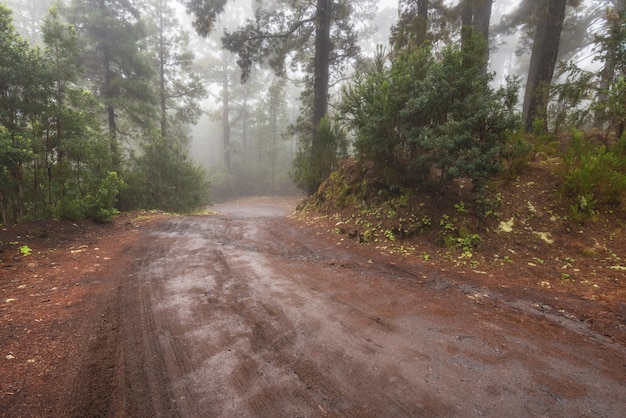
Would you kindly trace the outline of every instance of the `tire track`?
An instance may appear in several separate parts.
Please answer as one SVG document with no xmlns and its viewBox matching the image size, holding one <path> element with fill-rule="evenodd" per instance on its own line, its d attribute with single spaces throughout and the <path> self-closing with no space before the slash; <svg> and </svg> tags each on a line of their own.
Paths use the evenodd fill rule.
<svg viewBox="0 0 626 418">
<path fill-rule="evenodd" d="M 626 405 L 620 371 L 610 366 L 621 358 L 611 347 L 586 345 L 569 354 L 563 349 L 576 341 L 576 335 L 561 327 L 558 335 L 537 318 L 523 317 L 503 304 L 479 303 L 470 287 L 436 286 L 416 273 L 406 274 L 396 265 L 369 259 L 332 246 L 325 240 L 305 236 L 292 224 L 270 218 L 222 217 L 181 217 L 168 221 L 148 239 L 143 262 L 136 264 L 138 275 L 124 286 L 121 316 L 124 323 L 123 382 L 128 391 L 123 410 L 134 416 L 228 417 L 283 416 L 514 416 L 524 410 L 527 416 L 571 416 L 591 409 L 597 416 L 617 417 Z M 441 278 L 441 283 L 452 283 L 452 279 Z"/>
</svg>

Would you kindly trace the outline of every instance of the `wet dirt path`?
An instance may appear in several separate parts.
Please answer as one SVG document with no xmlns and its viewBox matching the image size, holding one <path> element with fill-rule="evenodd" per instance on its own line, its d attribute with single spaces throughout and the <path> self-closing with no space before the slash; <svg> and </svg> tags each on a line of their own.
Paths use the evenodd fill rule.
<svg viewBox="0 0 626 418">
<path fill-rule="evenodd" d="M 142 247 L 119 292 L 115 303 L 108 312 L 116 333 L 106 344 L 116 343 L 107 385 L 113 398 L 101 405 L 103 416 L 253 417 L 316 417 L 320 416 L 433 417 L 621 417 L 626 416 L 626 350 L 586 331 L 563 326 L 550 318 L 531 315 L 517 308 L 519 301 L 500 300 L 496 296 L 468 287 L 450 286 L 445 276 L 413 266 L 402 266 L 382 256 L 337 241 L 325 234 L 316 235 L 288 217 L 281 207 L 236 205 L 216 207 L 220 215 L 170 218 L 146 234 Z M 77 413 L 95 414 L 94 409 Z"/>
</svg>

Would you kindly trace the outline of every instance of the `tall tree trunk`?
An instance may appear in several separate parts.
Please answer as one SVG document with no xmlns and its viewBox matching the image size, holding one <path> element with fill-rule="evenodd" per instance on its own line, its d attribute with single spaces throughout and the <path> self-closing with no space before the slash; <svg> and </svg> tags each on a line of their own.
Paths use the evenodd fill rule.
<svg viewBox="0 0 626 418">
<path fill-rule="evenodd" d="M 249 115 L 247 101 L 250 91 L 249 87 L 246 87 L 246 94 L 243 108 L 242 121 L 242 147 L 243 159 L 244 163 L 247 163 L 248 151 L 248 125 Z"/>
<path fill-rule="evenodd" d="M 609 41 L 606 46 L 607 50 L 605 51 L 606 57 L 603 68 L 600 74 L 600 81 L 597 102 L 601 105 L 597 107 L 594 116 L 594 128 L 601 129 L 606 128 L 607 116 L 604 107 L 608 99 L 608 90 L 611 83 L 615 77 L 615 63 L 614 58 L 618 45 L 614 42 Z M 626 8 L 626 3 L 621 0 L 614 2 L 614 7 L 613 11 L 620 15 L 623 14 Z M 607 15 L 607 22 L 609 27 L 607 36 L 612 37 L 614 24 L 611 20 L 610 15 Z M 611 11 L 606 12 L 611 14 Z"/>
<path fill-rule="evenodd" d="M 160 84 L 159 88 L 160 106 L 160 115 L 161 135 L 165 140 L 167 133 L 167 111 L 166 94 L 165 53 L 164 29 L 163 16 L 163 11 L 161 7 L 159 10 L 159 17 L 160 21 L 159 26 L 159 78 Z"/>
<path fill-rule="evenodd" d="M 311 145 L 311 160 L 312 164 L 319 164 L 317 156 L 321 153 L 319 149 L 320 145 L 320 141 L 317 135 L 317 129 L 322 118 L 326 115 L 328 104 L 329 74 L 329 61 L 331 47 L 330 38 L 331 8 L 332 0 L 317 0 L 316 19 L 315 45 L 314 68 L 314 88 L 312 125 L 313 129 L 313 137 Z M 319 184 L 313 184 L 309 186 L 308 194 L 313 194 L 316 190 Z"/>
<path fill-rule="evenodd" d="M 463 0 L 461 10 L 461 23 L 463 27 L 469 27 L 473 25 L 473 12 L 474 0 Z"/>
<path fill-rule="evenodd" d="M 117 129 L 115 112 L 115 108 L 111 103 L 114 96 L 112 82 L 113 77 L 111 68 L 111 64 L 108 49 L 104 48 L 103 54 L 104 82 L 104 95 L 107 102 L 107 110 L 111 158 L 112 170 L 116 172 L 120 171 L 121 160 L 119 146 L 117 139 Z"/>
<path fill-rule="evenodd" d="M 223 140 L 223 159 L 227 172 L 232 172 L 231 156 L 230 133 L 230 124 L 229 115 L 230 111 L 229 106 L 229 83 L 228 68 L 227 53 L 225 50 L 223 56 L 222 95 L 222 102 L 223 107 L 222 112 Z"/>
<path fill-rule="evenodd" d="M 493 0 L 474 0 L 474 19 L 473 24 L 477 32 L 481 34 L 487 43 L 489 39 L 489 30 L 492 8 Z"/>
<path fill-rule="evenodd" d="M 17 211 L 17 223 L 24 223 L 25 207 L 24 193 L 24 189 L 23 166 L 23 162 L 18 162 L 16 166 L 14 177 L 16 180 Z"/>
<path fill-rule="evenodd" d="M 9 223 L 8 214 L 7 203 L 5 200 L 3 191 L 0 188 L 0 210 L 2 218 L 2 224 L 4 225 L 8 225 Z"/>
<path fill-rule="evenodd" d="M 115 109 L 112 105 L 108 105 L 107 108 L 109 131 L 109 136 L 111 155 L 112 170 L 118 172 L 121 164 L 120 158 L 120 154 L 119 145 L 117 141 L 117 130 L 115 114 Z"/>
<path fill-rule="evenodd" d="M 429 20 L 428 18 L 429 0 L 417 0 L 417 25 L 416 42 L 416 46 L 420 46 L 426 41 L 428 34 Z"/>
<path fill-rule="evenodd" d="M 468 34 L 466 28 L 472 27 L 474 31 L 482 36 L 486 44 L 483 68 L 481 70 L 483 74 L 487 73 L 489 57 L 489 30 L 492 7 L 493 0 L 464 0 L 462 6 L 461 14 L 462 28 L 462 46 Z"/>
<path fill-rule="evenodd" d="M 547 116 L 548 94 L 557 60 L 559 43 L 565 15 L 567 0 L 555 0 L 547 2 L 542 2 L 537 27 L 535 33 L 523 107 L 523 123 L 529 133 L 533 128 L 533 121 L 537 118 L 541 118 L 543 122 L 542 130 L 547 131 Z"/>
<path fill-rule="evenodd" d="M 270 112 L 271 114 L 271 180 L 271 186 L 272 196 L 276 195 L 275 194 L 276 155 L 276 139 L 278 135 L 278 127 L 277 123 L 278 113 L 278 99 L 277 95 L 274 95 L 271 100 Z"/>
</svg>

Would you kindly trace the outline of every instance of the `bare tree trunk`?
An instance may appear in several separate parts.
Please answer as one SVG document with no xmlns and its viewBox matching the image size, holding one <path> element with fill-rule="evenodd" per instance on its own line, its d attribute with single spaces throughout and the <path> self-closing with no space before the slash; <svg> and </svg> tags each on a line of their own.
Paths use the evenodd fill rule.
<svg viewBox="0 0 626 418">
<path fill-rule="evenodd" d="M 600 105 L 595 112 L 594 117 L 594 128 L 600 129 L 604 129 L 607 121 L 607 116 L 603 106 L 608 100 L 608 90 L 611 83 L 615 76 L 615 65 L 614 58 L 616 50 L 618 46 L 613 42 L 609 42 L 606 46 L 606 59 L 601 74 L 597 101 Z M 614 2 L 614 11 L 619 14 L 623 13 L 626 8 L 625 2 L 621 0 Z M 612 36 L 611 31 L 612 24 L 611 22 L 610 15 L 607 16 L 607 21 L 609 28 L 608 37 Z"/>
<path fill-rule="evenodd" d="M 227 52 L 224 50 L 223 57 L 222 98 L 223 104 L 222 115 L 223 137 L 223 159 L 227 172 L 232 172 L 230 136 L 230 124 L 229 115 L 230 111 L 229 106 L 230 99 L 229 82 Z"/>
<path fill-rule="evenodd" d="M 116 122 L 115 109 L 111 103 L 114 95 L 112 89 L 112 74 L 110 58 L 108 49 L 105 46 L 103 53 L 103 64 L 105 75 L 104 96 L 108 103 L 106 104 L 107 109 L 111 157 L 112 169 L 114 171 L 119 172 L 121 163 L 121 159 L 119 147 L 117 140 L 117 127 Z"/>
<path fill-rule="evenodd" d="M 473 25 L 473 0 L 463 0 L 461 12 L 461 23 L 463 27 L 469 27 Z"/>
<path fill-rule="evenodd" d="M 321 120 L 325 115 L 327 111 L 328 100 L 329 74 L 330 37 L 331 4 L 331 0 L 317 0 L 316 32 L 315 37 L 314 80 L 313 126 L 316 128 Z"/>
<path fill-rule="evenodd" d="M 2 224 L 7 226 L 9 222 L 8 219 L 7 203 L 4 198 L 4 194 L 1 189 L 0 192 L 0 209 L 2 217 Z"/>
<path fill-rule="evenodd" d="M 426 41 L 428 34 L 429 20 L 428 18 L 429 0 L 418 0 L 417 5 L 418 9 L 417 20 L 416 46 L 420 46 Z"/>
<path fill-rule="evenodd" d="M 246 87 L 246 94 L 243 107 L 242 122 L 242 141 L 243 151 L 242 149 L 244 163 L 248 162 L 247 161 L 248 155 L 248 124 L 249 116 L 247 100 L 249 95 L 249 87 Z"/>
<path fill-rule="evenodd" d="M 166 47 L 164 37 L 163 11 L 160 7 L 159 12 L 159 20 L 160 18 L 159 27 L 159 79 L 160 83 L 159 87 L 160 105 L 160 115 L 161 135 L 165 140 L 167 133 L 167 120 L 166 85 L 165 56 L 165 49 Z"/>
<path fill-rule="evenodd" d="M 472 27 L 474 31 L 482 36 L 487 46 L 485 50 L 484 62 L 482 70 L 481 70 L 483 74 L 487 73 L 489 57 L 489 30 L 492 7 L 493 0 L 464 0 L 462 6 L 461 14 L 462 30 L 462 44 L 464 44 L 468 32 L 462 28 L 466 28 Z"/>
<path fill-rule="evenodd" d="M 493 0 L 474 0 L 474 21 L 473 23 L 475 28 L 478 33 L 482 34 L 483 38 L 488 42 L 489 36 L 489 30 L 492 8 Z"/>
<path fill-rule="evenodd" d="M 558 55 L 559 43 L 565 15 L 567 0 L 555 0 L 543 3 L 541 8 L 533 45 L 523 107 L 523 122 L 526 130 L 531 132 L 535 118 L 543 119 L 543 130 L 547 132 L 547 118 L 548 90 L 551 84 Z"/>
<path fill-rule="evenodd" d="M 17 203 L 17 223 L 24 223 L 25 207 L 24 195 L 23 174 L 23 163 L 18 161 L 16 168 L 14 172 L 14 177 L 16 181 L 16 189 Z"/>
<path fill-rule="evenodd" d="M 314 89 L 312 125 L 313 129 L 313 137 L 311 145 L 311 160 L 312 164 L 319 164 L 316 157 L 319 153 L 320 141 L 317 137 L 317 129 L 322 118 L 326 115 L 328 104 L 329 74 L 329 59 L 331 47 L 330 38 L 331 8 L 332 0 L 317 0 L 315 43 L 314 70 Z M 316 190 L 319 184 L 313 184 L 309 186 L 308 194 L 313 194 Z"/>
<path fill-rule="evenodd" d="M 477 32 L 481 34 L 486 43 L 484 66 L 482 70 L 483 74 L 487 73 L 489 58 L 489 29 L 492 10 L 492 0 L 475 0 L 474 13 L 474 26 Z"/>
</svg>

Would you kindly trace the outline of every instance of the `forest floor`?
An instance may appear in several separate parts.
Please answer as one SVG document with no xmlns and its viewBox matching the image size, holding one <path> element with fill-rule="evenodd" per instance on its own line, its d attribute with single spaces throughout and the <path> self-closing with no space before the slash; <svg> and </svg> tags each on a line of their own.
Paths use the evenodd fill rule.
<svg viewBox="0 0 626 418">
<path fill-rule="evenodd" d="M 625 344 L 626 340 L 626 206 L 604 206 L 582 220 L 574 221 L 569 207 L 571 202 L 559 193 L 560 179 L 557 173 L 560 159 L 549 159 L 531 163 L 520 175 L 493 183 L 483 195 L 476 195 L 465 181 L 454 182 L 440 197 L 434 198 L 414 192 L 403 194 L 402 189 L 390 193 L 362 192 L 364 183 L 378 188 L 377 175 L 371 175 L 354 161 L 346 163 L 339 174 L 322 185 L 319 193 L 300 205 L 299 219 L 335 235 L 342 241 L 357 241 L 398 259 L 409 260 L 439 271 L 452 273 L 461 281 L 505 292 L 527 292 L 537 298 L 536 310 L 581 320 L 592 328 Z M 350 192 L 360 190 L 356 201 Z"/>
<path fill-rule="evenodd" d="M 381 211 L 319 205 L 292 216 L 296 201 L 260 199 L 215 207 L 220 214 L 180 218 L 158 213 L 124 213 L 108 226 L 82 222 L 51 221 L 0 228 L 0 416 L 198 416 L 267 416 L 278 413 L 294 416 L 408 415 L 449 416 L 623 416 L 626 411 L 626 219 L 623 207 L 608 208 L 582 223 L 573 223 L 556 192 L 558 180 L 544 164 L 538 163 L 527 173 L 500 186 L 489 216 L 469 216 L 479 203 L 462 184 L 448 193 L 444 203 L 417 196 Z M 480 236 L 465 247 L 457 237 Z"/>
</svg>

